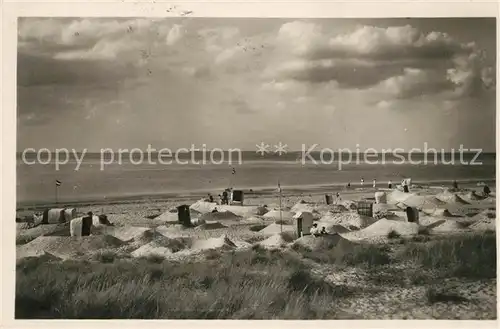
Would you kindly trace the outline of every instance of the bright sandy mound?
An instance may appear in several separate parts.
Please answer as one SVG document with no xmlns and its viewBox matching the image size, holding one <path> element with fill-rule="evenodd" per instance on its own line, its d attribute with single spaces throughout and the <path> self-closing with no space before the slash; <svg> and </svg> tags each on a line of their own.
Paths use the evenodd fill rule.
<svg viewBox="0 0 500 329">
<path fill-rule="evenodd" d="M 224 212 L 219 211 L 219 212 L 203 214 L 200 218 L 200 220 L 204 220 L 205 222 L 216 221 L 239 221 L 243 218 L 229 211 L 222 211 Z"/>
<path fill-rule="evenodd" d="M 451 192 L 447 190 L 435 196 L 438 198 L 438 199 L 449 204 L 461 204 L 465 205 L 470 203 L 463 199 L 456 193 L 451 193 Z"/>
<path fill-rule="evenodd" d="M 120 240 L 110 235 L 95 235 L 97 236 L 74 237 L 52 236 L 43 236 L 39 237 L 25 245 L 18 247 L 18 251 L 22 253 L 28 253 L 36 251 L 44 251 L 63 259 L 70 259 L 85 255 L 88 255 L 101 249 L 110 249 L 119 247 L 124 243 Z"/>
<path fill-rule="evenodd" d="M 308 235 L 297 239 L 295 243 L 299 244 L 312 250 L 321 250 L 340 249 L 346 251 L 351 250 L 354 244 L 341 236 L 337 234 L 329 234 L 327 235 L 323 235 L 316 237 L 312 235 Z"/>
<path fill-rule="evenodd" d="M 284 246 L 290 243 L 294 240 L 292 236 L 286 232 L 282 233 L 275 234 L 264 240 L 259 243 L 261 246 L 269 248 L 275 248 Z"/>
<path fill-rule="evenodd" d="M 469 226 L 469 228 L 476 231 L 495 230 L 496 230 L 496 213 L 491 211 L 485 210 L 475 216 L 471 218 L 476 221 L 475 223 Z"/>
<path fill-rule="evenodd" d="M 320 222 L 323 223 L 336 224 L 342 226 L 351 230 L 354 229 L 360 229 L 368 226 L 372 224 L 378 220 L 367 216 L 360 215 L 355 212 L 347 212 L 345 213 L 329 213 L 320 219 Z"/>
<path fill-rule="evenodd" d="M 419 229 L 419 225 L 415 223 L 408 222 L 396 220 L 389 220 L 384 218 L 371 225 L 361 230 L 343 234 L 346 238 L 365 239 L 370 239 L 375 238 L 386 237 L 392 230 L 403 236 L 407 236 L 414 235 L 418 234 Z"/>
<path fill-rule="evenodd" d="M 101 228 L 101 233 L 104 234 L 113 236 L 118 239 L 125 242 L 132 240 L 137 237 L 139 237 L 144 234 L 148 231 L 151 231 L 151 228 L 147 227 L 126 226 L 116 227 L 108 227 L 110 226 Z"/>
<path fill-rule="evenodd" d="M 284 232 L 293 232 L 296 228 L 292 225 L 282 225 L 274 223 L 272 223 L 263 229 L 259 231 L 261 233 L 265 235 L 272 235 L 276 234 L 281 233 L 281 229 Z"/>
<path fill-rule="evenodd" d="M 263 215 L 263 218 L 269 219 L 278 220 L 280 219 L 280 211 L 275 209 L 274 209 Z M 293 219 L 294 213 L 289 211 L 282 211 L 281 214 L 281 218 L 284 221 L 292 221 Z"/>
<path fill-rule="evenodd" d="M 187 239 L 175 239 L 165 237 L 161 235 L 156 235 L 153 240 L 143 245 L 131 253 L 133 257 L 145 257 L 153 255 L 166 257 L 173 253 L 189 248 L 191 242 Z"/>
<path fill-rule="evenodd" d="M 213 238 L 198 240 L 193 242 L 192 249 L 195 250 L 223 249 L 225 250 L 228 249 L 233 249 L 237 248 L 237 245 L 226 236 L 224 234 L 224 236 Z"/>
<path fill-rule="evenodd" d="M 450 219 L 443 221 L 445 222 L 432 228 L 432 231 L 439 232 L 450 232 L 450 233 L 463 231 L 464 227 L 454 220 L 449 220 Z"/>
</svg>

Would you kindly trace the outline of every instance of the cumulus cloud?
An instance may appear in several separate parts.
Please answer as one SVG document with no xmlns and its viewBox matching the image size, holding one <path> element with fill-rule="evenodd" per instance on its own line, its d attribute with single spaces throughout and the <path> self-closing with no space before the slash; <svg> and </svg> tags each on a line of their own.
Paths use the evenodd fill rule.
<svg viewBox="0 0 500 329">
<path fill-rule="evenodd" d="M 239 29 L 234 27 L 226 27 L 222 27 L 214 28 L 207 28 L 201 29 L 197 32 L 198 36 L 202 39 L 205 45 L 205 50 L 211 53 L 219 54 L 227 48 L 234 45 L 236 41 L 240 35 Z"/>
<path fill-rule="evenodd" d="M 182 35 L 182 31 L 178 25 L 173 25 L 162 19 L 130 19 L 122 18 L 112 19 L 90 18 L 73 19 L 45 18 L 28 18 L 20 20 L 18 30 L 19 52 L 31 55 L 42 56 L 49 56 L 56 59 L 65 60 L 114 60 L 119 56 L 122 61 L 134 61 L 139 62 L 144 59 L 139 50 L 151 49 L 159 47 L 163 44 L 177 42 Z M 135 53 L 134 56 L 125 56 L 131 52 Z"/>
<path fill-rule="evenodd" d="M 297 21 L 283 24 L 279 31 L 277 40 L 281 47 L 288 48 L 293 57 L 267 70 L 269 78 L 281 81 L 291 80 L 300 82 L 317 84 L 333 81 L 341 88 L 368 89 L 382 91 L 396 98 L 412 98 L 419 95 L 443 92 L 451 92 L 457 97 L 477 95 L 483 88 L 493 88 L 495 83 L 494 79 L 493 68 L 485 66 L 484 54 L 475 43 L 461 43 L 446 33 L 436 32 L 424 33 L 410 25 L 389 27 L 359 26 L 352 32 L 337 35 L 323 30 L 320 26 L 313 23 Z"/>
<path fill-rule="evenodd" d="M 172 46 L 178 42 L 183 36 L 184 35 L 184 31 L 181 25 L 177 24 L 176 23 L 168 33 L 166 40 L 167 45 Z"/>
<path fill-rule="evenodd" d="M 407 99 L 428 94 L 438 93 L 453 88 L 453 84 L 444 76 L 438 72 L 418 69 L 406 68 L 402 75 L 392 77 L 380 83 L 378 87 L 381 91 L 387 93 L 395 98 L 403 99 Z"/>
<path fill-rule="evenodd" d="M 233 47 L 222 50 L 215 58 L 215 63 L 220 64 L 221 64 L 230 60 L 239 54 L 243 53 L 243 51 L 241 47 Z"/>
</svg>

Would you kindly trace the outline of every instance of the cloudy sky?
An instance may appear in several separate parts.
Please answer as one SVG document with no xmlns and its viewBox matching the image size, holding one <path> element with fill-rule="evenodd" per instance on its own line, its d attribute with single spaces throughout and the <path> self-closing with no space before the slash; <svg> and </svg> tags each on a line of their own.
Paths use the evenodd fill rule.
<svg viewBox="0 0 500 329">
<path fill-rule="evenodd" d="M 255 144 L 282 142 L 299 151 L 302 144 L 339 148 L 347 147 L 402 148 L 423 147 L 424 141 L 434 148 L 479 148 L 495 151 L 495 72 L 496 28 L 494 19 L 242 19 L 186 18 L 160 19 L 36 18 L 20 19 L 18 29 L 17 95 L 18 99 L 18 149 L 33 147 L 88 149 L 98 151 L 102 148 L 166 147 L 174 148 L 205 144 L 209 147 L 255 149 Z"/>
</svg>

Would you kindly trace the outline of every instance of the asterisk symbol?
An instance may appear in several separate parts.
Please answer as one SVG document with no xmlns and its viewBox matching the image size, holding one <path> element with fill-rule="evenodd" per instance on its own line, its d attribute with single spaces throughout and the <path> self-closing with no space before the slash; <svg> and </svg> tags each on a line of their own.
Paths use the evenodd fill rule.
<svg viewBox="0 0 500 329">
<path fill-rule="evenodd" d="M 275 153 L 278 153 L 280 157 L 283 153 L 287 153 L 286 149 L 288 145 L 286 144 L 282 144 L 282 142 L 279 142 L 278 145 L 274 145 L 275 149 Z"/>
<path fill-rule="evenodd" d="M 259 144 L 256 144 L 257 149 L 256 153 L 260 153 L 261 156 L 264 156 L 264 154 L 269 152 L 269 149 L 270 145 L 266 144 L 263 142 L 261 142 L 259 146 Z"/>
</svg>

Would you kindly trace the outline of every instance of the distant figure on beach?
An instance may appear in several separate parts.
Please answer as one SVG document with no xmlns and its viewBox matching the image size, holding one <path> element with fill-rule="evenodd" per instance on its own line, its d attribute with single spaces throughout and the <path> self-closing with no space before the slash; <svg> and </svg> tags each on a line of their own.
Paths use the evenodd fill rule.
<svg viewBox="0 0 500 329">
<path fill-rule="evenodd" d="M 376 179 L 373 179 L 373 188 L 376 188 Z"/>
<path fill-rule="evenodd" d="M 228 194 L 227 190 L 225 190 L 222 195 L 222 204 L 228 204 Z"/>
<path fill-rule="evenodd" d="M 402 181 L 402 185 L 404 193 L 409 193 L 409 189 L 408 184 L 406 179 L 403 179 Z"/>
<path fill-rule="evenodd" d="M 347 183 L 347 188 L 350 188 L 351 186 L 350 182 Z"/>
<path fill-rule="evenodd" d="M 220 200 L 220 203 L 222 206 L 223 202 L 223 197 L 220 193 L 218 196 Z"/>
<path fill-rule="evenodd" d="M 215 207 L 212 211 L 212 213 L 217 213 L 218 211 L 217 207 Z"/>
<path fill-rule="evenodd" d="M 326 231 L 325 227 L 323 226 L 320 232 L 321 235 L 327 235 L 328 233 Z"/>
<path fill-rule="evenodd" d="M 361 178 L 361 186 L 365 185 L 364 184 L 364 178 Z"/>
<path fill-rule="evenodd" d="M 485 196 L 489 196 L 489 195 L 491 192 L 490 188 L 486 185 L 484 185 L 483 190 L 483 192 Z"/>
<path fill-rule="evenodd" d="M 392 182 L 390 179 L 388 182 L 388 188 L 391 189 L 392 189 Z"/>
<path fill-rule="evenodd" d="M 214 198 L 213 197 L 209 192 L 208 196 L 209 202 L 213 203 L 214 202 Z"/>
<path fill-rule="evenodd" d="M 319 230 L 317 226 L 317 222 L 316 224 L 315 222 L 310 230 L 310 233 L 314 236 L 319 236 L 320 234 Z"/>
<path fill-rule="evenodd" d="M 337 200 L 341 200 L 341 197 L 339 192 L 337 192 L 336 195 Z"/>
<path fill-rule="evenodd" d="M 458 184 L 456 180 L 454 180 L 453 183 L 453 189 L 457 190 L 458 188 Z"/>
</svg>

